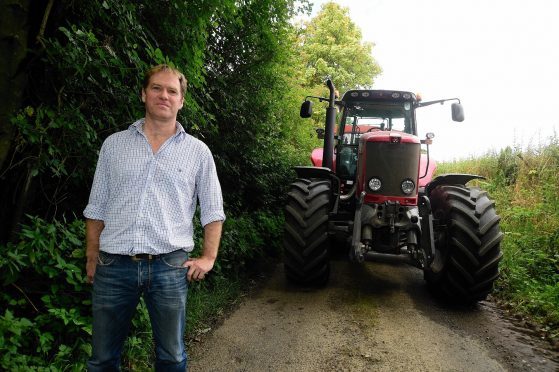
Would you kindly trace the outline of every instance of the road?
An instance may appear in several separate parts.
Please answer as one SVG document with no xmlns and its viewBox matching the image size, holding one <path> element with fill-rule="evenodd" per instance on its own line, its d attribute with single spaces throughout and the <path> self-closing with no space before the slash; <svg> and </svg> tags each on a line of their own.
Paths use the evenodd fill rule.
<svg viewBox="0 0 559 372">
<path fill-rule="evenodd" d="M 500 312 L 491 302 L 485 301 L 471 308 L 450 307 L 432 298 L 425 286 L 421 270 L 400 264 L 370 263 L 356 267 L 345 261 L 333 261 L 330 285 L 320 290 L 299 289 L 285 284 L 283 269 L 280 265 L 263 286 L 245 299 L 234 312 L 227 317 L 220 326 L 205 335 L 190 348 L 189 371 L 464 371 L 559 371 L 559 353 L 547 350 L 541 340 L 518 329 L 502 317 Z"/>
</svg>

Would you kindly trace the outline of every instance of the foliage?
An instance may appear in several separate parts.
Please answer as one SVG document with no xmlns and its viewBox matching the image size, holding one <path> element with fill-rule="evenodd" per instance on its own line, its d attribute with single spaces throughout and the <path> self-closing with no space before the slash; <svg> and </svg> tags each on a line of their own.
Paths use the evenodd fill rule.
<svg viewBox="0 0 559 372">
<path fill-rule="evenodd" d="M 143 114 L 139 98 L 142 74 L 151 64 L 166 63 L 179 67 L 189 80 L 189 88 L 179 119 L 191 133 L 207 142 L 215 155 L 228 207 L 235 212 L 282 207 L 285 187 L 293 177 L 292 164 L 306 164 L 311 148 L 319 145 L 313 132 L 313 123 L 297 118 L 298 106 L 305 95 L 313 92 L 316 84 L 322 87 L 326 75 L 334 78 L 340 87 L 369 84 L 380 70 L 370 55 L 372 45 L 361 42 L 361 33 L 348 17 L 347 10 L 329 3 L 301 35 L 289 22 L 295 13 L 309 10 L 309 1 L 276 0 L 254 1 L 185 1 L 171 0 L 165 4 L 107 0 L 94 0 L 78 5 L 69 1 L 55 2 L 45 29 L 37 36 L 40 48 L 32 49 L 33 57 L 26 69 L 28 84 L 20 111 L 13 116 L 12 123 L 17 130 L 9 161 L 0 173 L 4 181 L 0 195 L 10 207 L 1 212 L 0 240 L 6 240 L 6 229 L 16 229 L 22 211 L 49 218 L 58 217 L 85 203 L 95 164 L 97 152 L 103 139 L 115 131 L 123 129 Z M 320 69 L 313 65 L 315 60 L 325 61 Z M 320 48 L 321 42 L 328 46 L 327 51 Z M 310 83 L 307 76 L 318 76 Z M 329 26 L 327 19 L 337 20 Z"/>
<path fill-rule="evenodd" d="M 0 224 L 0 241 L 6 241 L 7 233 L 1 230 L 17 228 L 22 209 L 31 214 L 52 218 L 74 210 L 75 206 L 85 204 L 99 148 L 103 139 L 116 131 L 124 129 L 143 114 L 139 96 L 142 74 L 151 64 L 166 63 L 176 66 L 184 72 L 189 82 L 189 87 L 179 119 L 190 133 L 204 140 L 214 152 L 229 211 L 238 212 L 281 206 L 284 185 L 292 178 L 291 165 L 305 161 L 311 148 L 311 124 L 296 117 L 297 107 L 304 95 L 296 71 L 302 71 L 293 48 L 293 32 L 289 20 L 297 11 L 308 10 L 308 1 L 277 0 L 255 1 L 186 1 L 170 0 L 164 7 L 157 3 L 140 3 L 132 1 L 94 0 L 78 5 L 69 1 L 55 2 L 46 31 L 38 37 L 42 48 L 31 51 L 36 54 L 27 68 L 29 82 L 21 109 L 13 116 L 12 123 L 17 130 L 9 162 L 0 172 L 3 182 L 0 192 L 9 208 L 0 212 L 0 219 L 8 223 Z"/>
<path fill-rule="evenodd" d="M 15 133 L 9 156 L 0 170 L 0 199 L 5 208 L 0 209 L 0 279 L 6 288 L 0 296 L 0 369 L 81 370 L 89 353 L 90 317 L 89 286 L 85 285 L 84 272 L 83 222 L 77 219 L 86 203 L 100 145 L 107 136 L 126 127 L 144 113 L 139 98 L 142 74 L 149 66 L 161 63 L 174 65 L 184 72 L 189 82 L 189 88 L 179 120 L 190 133 L 208 144 L 214 155 L 224 193 L 227 216 L 219 260 L 207 281 L 191 285 L 188 328 L 195 333 L 211 314 L 216 314 L 239 293 L 243 276 L 249 275 L 263 257 L 278 255 L 281 238 L 285 189 L 294 176 L 292 165 L 307 164 L 310 150 L 317 145 L 312 122 L 298 118 L 299 105 L 305 95 L 314 93 L 308 81 L 308 67 L 316 70 L 321 79 L 327 75 L 339 80 L 339 84 L 370 84 L 378 69 L 366 70 L 355 66 L 355 58 L 334 54 L 338 47 L 330 43 L 330 51 L 342 66 L 336 69 L 322 54 L 323 64 L 317 68 L 308 64 L 312 56 L 299 53 L 300 32 L 289 23 L 297 12 L 309 12 L 309 2 L 288 0 L 239 1 L 231 0 L 169 0 L 164 3 L 108 0 L 64 1 L 50 2 L 52 10 L 42 2 L 31 2 L 28 20 L 28 53 L 18 71 L 26 77 L 25 93 L 10 121 Z M 153 356 L 151 333 L 145 306 L 141 304 L 125 347 L 124 363 L 131 369 L 148 369 Z M 348 31 L 337 40 L 352 47 L 352 52 L 369 53 L 371 45 L 360 43 L 360 34 L 342 10 L 343 20 L 335 26 Z M 306 39 L 310 50 L 328 33 L 325 22 L 318 24 L 318 35 Z M 201 245 L 201 230 L 196 230 L 197 249 Z M 363 59 L 364 64 L 374 63 L 373 59 Z"/>
<path fill-rule="evenodd" d="M 27 370 L 40 367 L 52 370 L 66 370 L 68 366 L 77 371 L 85 369 L 85 362 L 91 351 L 89 341 L 91 333 L 90 296 L 90 286 L 86 284 L 83 241 L 84 225 L 82 220 L 48 222 L 36 217 L 29 217 L 29 223 L 22 228 L 19 244 L 0 246 L 0 279 L 5 289 L 0 296 L 0 351 L 0 368 L 4 370 Z M 223 244 L 215 267 L 208 279 L 200 283 L 192 283 L 189 290 L 188 319 L 188 337 L 192 337 L 201 327 L 206 325 L 237 296 L 241 288 L 242 279 L 251 272 L 251 268 L 265 252 L 278 252 L 284 220 L 276 215 L 261 212 L 256 214 L 227 219 L 224 229 Z M 125 365 L 132 369 L 148 368 L 153 362 L 153 347 L 147 310 L 142 301 L 133 320 L 132 332 L 125 345 L 123 359 Z M 201 232 L 199 227 L 196 233 L 198 255 L 201 245 Z"/>
<path fill-rule="evenodd" d="M 0 279 L 5 289 L 0 296 L 0 303 L 4 313 L 0 315 L 0 366 L 5 370 L 29 369 L 39 366 L 61 367 L 71 365 L 73 370 L 79 371 L 85 368 L 85 358 L 91 350 L 87 341 L 91 332 L 91 320 L 88 315 L 90 302 L 82 265 L 84 254 L 82 239 L 84 232 L 84 223 L 78 220 L 68 223 L 64 221 L 50 223 L 32 216 L 29 225 L 22 227 L 20 243 L 0 247 Z"/>
<path fill-rule="evenodd" d="M 139 99 L 142 74 L 151 64 L 166 63 L 180 66 L 194 88 L 199 87 L 203 82 L 202 68 L 206 37 L 205 29 L 219 1 L 200 2 L 196 14 L 186 11 L 191 3 L 175 0 L 169 6 L 177 11 L 171 12 L 158 4 L 146 5 L 129 1 L 95 0 L 76 6 L 74 2 L 63 2 L 58 5 L 59 18 L 50 19 L 56 26 L 40 39 L 44 48 L 39 56 L 41 62 L 30 66 L 29 74 L 31 83 L 28 87 L 25 107 L 12 121 L 18 131 L 12 161 L 3 172 L 14 172 L 30 169 L 31 177 L 42 186 L 43 198 L 48 200 L 48 215 L 56 215 L 72 209 L 71 205 L 82 204 L 86 194 L 82 191 L 90 181 L 101 141 L 110 134 L 127 126 L 143 114 Z M 182 122 L 195 121 L 194 131 L 208 123 L 195 98 L 189 93 L 181 118 Z M 44 203 L 37 203 L 35 210 L 45 214 Z M 170 22 L 154 22 L 164 15 Z"/>
<path fill-rule="evenodd" d="M 505 234 L 505 238 L 502 244 L 504 258 L 501 264 L 501 276 L 497 283 L 496 296 L 507 303 L 517 311 L 535 320 L 551 333 L 551 337 L 559 339 L 559 218 L 559 185 L 556 180 L 559 169 L 559 141 L 557 136 L 552 136 L 548 144 L 526 150 L 507 148 L 497 153 L 491 153 L 480 159 L 472 159 L 439 165 L 439 171 L 443 173 L 450 172 L 479 173 L 489 178 L 481 185 L 489 191 L 496 202 L 498 212 L 501 216 L 501 227 Z"/>
<path fill-rule="evenodd" d="M 340 95 L 348 90 L 360 87 L 367 88 L 373 85 L 375 77 L 381 73 L 381 69 L 372 54 L 374 43 L 362 41 L 362 34 L 360 28 L 349 18 L 349 9 L 332 2 L 324 3 L 318 15 L 302 25 L 297 42 L 301 52 L 300 59 L 305 67 L 303 81 L 303 86 L 306 90 L 306 95 L 327 97 L 329 93 L 325 85 L 326 79 L 331 79 Z M 316 105 L 313 116 L 314 125 L 319 128 L 324 126 L 325 109 L 324 105 Z"/>
<path fill-rule="evenodd" d="M 307 67 L 306 72 L 306 86 L 311 87 L 322 85 L 327 78 L 331 78 L 341 92 L 361 86 L 365 87 L 373 85 L 374 77 L 380 74 L 381 70 L 371 54 L 373 46 L 371 42 L 363 42 L 361 30 L 352 21 L 349 16 L 349 10 L 333 2 L 329 2 L 323 5 L 317 16 L 307 23 L 302 31 L 300 43 L 304 61 Z"/>
<path fill-rule="evenodd" d="M 288 21 L 291 14 L 288 4 L 272 0 L 253 2 L 240 2 L 235 12 L 218 13 L 211 32 L 214 41 L 208 45 L 208 63 L 206 76 L 208 100 L 203 103 L 219 109 L 214 110 L 215 125 L 214 132 L 208 131 L 203 133 L 214 152 L 220 176 L 226 181 L 222 183 L 224 193 L 227 197 L 228 209 L 240 213 L 261 209 L 277 209 L 283 206 L 285 187 L 293 177 L 290 169 L 292 165 L 303 161 L 302 153 L 297 145 L 301 143 L 290 129 L 298 127 L 302 120 L 294 117 L 303 94 L 295 94 L 292 88 L 301 83 L 291 75 L 293 68 L 292 35 Z"/>
</svg>

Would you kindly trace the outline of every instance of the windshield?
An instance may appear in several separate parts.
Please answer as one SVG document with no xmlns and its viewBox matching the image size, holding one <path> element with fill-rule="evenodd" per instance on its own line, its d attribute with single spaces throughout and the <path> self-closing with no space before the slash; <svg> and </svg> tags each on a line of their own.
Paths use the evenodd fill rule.
<svg viewBox="0 0 559 372">
<path fill-rule="evenodd" d="M 363 133 L 375 131 L 387 131 L 394 130 L 413 134 L 412 117 L 413 110 L 410 102 L 387 103 L 385 102 L 380 103 L 368 102 L 357 102 L 345 108 L 342 123 L 345 124 L 342 132 L 345 143 L 355 143 L 358 137 Z"/>
</svg>

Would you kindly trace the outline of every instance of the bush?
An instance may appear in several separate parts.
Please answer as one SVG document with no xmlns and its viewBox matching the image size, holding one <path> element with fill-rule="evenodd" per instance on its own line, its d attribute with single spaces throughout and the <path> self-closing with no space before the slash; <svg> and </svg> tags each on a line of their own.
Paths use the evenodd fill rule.
<svg viewBox="0 0 559 372">
<path fill-rule="evenodd" d="M 84 370 L 86 357 L 90 352 L 90 346 L 86 341 L 91 333 L 90 303 L 83 262 L 85 250 L 82 241 L 84 234 L 84 225 L 82 221 L 49 223 L 39 218 L 33 217 L 28 225 L 24 226 L 21 232 L 21 239 L 17 245 L 10 244 L 0 247 L 0 278 L 5 288 L 0 297 L 1 308 L 6 310 L 0 316 L 0 366 L 7 370 L 25 370 L 40 366 L 56 369 L 65 369 L 70 365 L 72 370 Z"/>
<path fill-rule="evenodd" d="M 84 370 L 86 360 L 90 354 L 91 316 L 90 285 L 86 283 L 85 265 L 84 224 L 82 220 L 48 222 L 36 217 L 29 217 L 29 223 L 22 227 L 18 244 L 10 244 L 0 247 L 0 279 L 5 289 L 0 295 L 0 361 L 0 370 L 27 370 L 41 368 L 53 370 Z M 212 318 L 237 297 L 243 282 L 250 270 L 253 262 L 268 252 L 277 252 L 282 230 L 282 217 L 269 213 L 259 212 L 238 217 L 231 216 L 226 220 L 220 253 L 214 269 L 206 281 L 191 284 L 189 292 L 188 319 L 188 329 L 191 333 Z M 123 360 L 130 369 L 149 368 L 154 354 L 147 311 L 142 301 L 133 321 L 131 334 L 125 345 Z M 202 231 L 198 226 L 195 236 L 197 248 L 193 256 L 200 253 Z"/>
</svg>

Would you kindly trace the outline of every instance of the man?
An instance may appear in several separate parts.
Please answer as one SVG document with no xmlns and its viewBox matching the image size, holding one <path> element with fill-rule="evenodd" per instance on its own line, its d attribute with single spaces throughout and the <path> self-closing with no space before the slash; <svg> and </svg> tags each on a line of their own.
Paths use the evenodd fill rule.
<svg viewBox="0 0 559 372">
<path fill-rule="evenodd" d="M 156 347 L 156 371 L 185 371 L 187 358 L 183 340 L 185 327 L 187 282 L 203 279 L 213 266 L 217 255 L 224 215 L 221 190 L 211 152 L 202 142 L 187 134 L 176 120 L 178 111 L 182 108 L 187 84 L 184 75 L 176 69 L 165 65 L 159 65 L 146 72 L 141 93 L 145 108 L 145 118 L 137 121 L 126 130 L 113 134 L 106 139 L 101 149 L 88 205 L 84 211 L 86 219 L 87 261 L 86 267 L 88 280 L 93 284 L 93 352 L 88 364 L 89 371 L 119 370 L 122 349 L 134 312 L 142 295 L 149 313 Z M 188 254 L 193 248 L 193 220 L 197 198 L 200 204 L 201 222 L 204 227 L 204 238 L 201 258 L 189 258 Z"/>
</svg>

